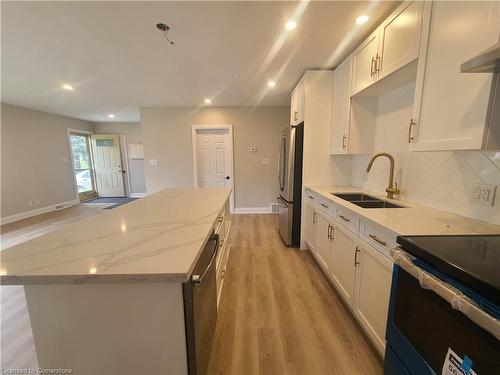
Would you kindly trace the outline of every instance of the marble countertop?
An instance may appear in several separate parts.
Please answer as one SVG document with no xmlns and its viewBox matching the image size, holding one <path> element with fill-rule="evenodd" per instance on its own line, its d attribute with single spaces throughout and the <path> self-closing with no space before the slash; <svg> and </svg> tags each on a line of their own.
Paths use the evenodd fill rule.
<svg viewBox="0 0 500 375">
<path fill-rule="evenodd" d="M 334 203 L 341 205 L 360 215 L 364 218 L 387 229 L 398 235 L 456 235 L 461 234 L 465 235 L 478 234 L 500 234 L 500 226 L 465 217 L 425 206 L 410 201 L 395 199 L 387 199 L 384 195 L 354 187 L 348 186 L 312 186 L 307 188 L 321 195 Z M 351 192 L 360 192 L 374 196 L 378 198 L 404 206 L 404 208 L 383 208 L 379 209 L 369 208 L 370 209 L 362 208 L 331 194 L 332 193 L 348 193 Z"/>
<path fill-rule="evenodd" d="M 217 217 L 231 193 L 231 189 L 181 188 L 164 190 L 122 206 L 76 222 L 71 223 L 57 230 L 0 252 L 0 271 L 2 284 L 92 283 L 175 281 L 187 281 L 215 225 Z"/>
</svg>

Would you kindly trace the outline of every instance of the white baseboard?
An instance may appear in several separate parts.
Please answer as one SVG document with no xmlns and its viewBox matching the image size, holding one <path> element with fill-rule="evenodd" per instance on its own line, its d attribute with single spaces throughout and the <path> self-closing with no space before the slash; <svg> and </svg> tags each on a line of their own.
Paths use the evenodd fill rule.
<svg viewBox="0 0 500 375">
<path fill-rule="evenodd" d="M 267 207 L 236 207 L 234 213 L 237 214 L 263 214 L 263 213 L 267 214 L 272 213 L 271 211 L 271 207 L 269 206 Z"/>
<path fill-rule="evenodd" d="M 131 198 L 141 198 L 146 196 L 148 194 L 144 193 L 130 193 L 129 196 Z"/>
<path fill-rule="evenodd" d="M 49 212 L 61 209 L 66 208 L 79 204 L 81 202 L 77 199 L 69 201 L 60 203 L 23 212 L 5 217 L 0 219 L 0 224 L 2 225 L 7 224 L 21 220 L 27 218 L 43 214 Z"/>
</svg>

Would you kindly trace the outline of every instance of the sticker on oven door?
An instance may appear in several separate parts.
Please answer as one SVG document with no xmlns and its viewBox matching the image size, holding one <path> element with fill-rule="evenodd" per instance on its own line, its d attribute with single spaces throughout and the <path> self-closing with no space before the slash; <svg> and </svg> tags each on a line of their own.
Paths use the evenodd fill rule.
<svg viewBox="0 0 500 375">
<path fill-rule="evenodd" d="M 477 375 L 471 368 L 473 363 L 471 359 L 466 355 L 465 355 L 463 359 L 458 356 L 451 348 L 449 348 L 443 365 L 442 371 L 442 375 Z"/>
</svg>

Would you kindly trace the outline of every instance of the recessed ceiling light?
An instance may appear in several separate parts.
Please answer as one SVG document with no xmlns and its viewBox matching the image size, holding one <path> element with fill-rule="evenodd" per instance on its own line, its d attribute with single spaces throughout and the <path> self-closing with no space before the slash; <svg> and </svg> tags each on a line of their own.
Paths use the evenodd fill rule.
<svg viewBox="0 0 500 375">
<path fill-rule="evenodd" d="M 212 103 L 211 99 L 207 98 L 205 98 L 204 101 L 205 104 L 211 104 Z"/>
<path fill-rule="evenodd" d="M 357 24 L 363 24 L 367 22 L 369 18 L 367 15 L 362 15 L 358 17 L 357 16 L 356 23 Z"/>
<path fill-rule="evenodd" d="M 64 84 L 63 83 L 62 88 L 65 90 L 69 91 L 73 91 L 75 89 L 69 84 Z"/>
<path fill-rule="evenodd" d="M 89 274 L 96 274 L 97 272 L 97 268 L 95 267 L 93 267 L 89 269 Z"/>
<path fill-rule="evenodd" d="M 269 80 L 268 83 L 268 87 L 273 88 L 276 86 L 276 82 L 273 80 Z"/>
<path fill-rule="evenodd" d="M 115 115 L 113 114 L 108 114 L 108 118 L 115 118 Z"/>
<path fill-rule="evenodd" d="M 287 22 L 286 21 L 285 28 L 288 30 L 292 30 L 296 28 L 297 24 L 295 21 L 291 20 Z"/>
</svg>

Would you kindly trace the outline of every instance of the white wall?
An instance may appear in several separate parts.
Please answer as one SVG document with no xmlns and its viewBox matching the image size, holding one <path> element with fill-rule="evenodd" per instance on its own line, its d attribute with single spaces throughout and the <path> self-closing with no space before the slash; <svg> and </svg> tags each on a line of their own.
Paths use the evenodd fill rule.
<svg viewBox="0 0 500 375">
<path fill-rule="evenodd" d="M 127 144 L 136 144 L 143 143 L 142 138 L 142 131 L 139 123 L 114 123 L 106 122 L 104 123 L 94 123 L 93 126 L 94 133 L 115 134 L 125 135 Z M 129 168 L 128 172 L 131 184 L 130 194 L 142 194 L 146 192 L 145 179 L 145 173 L 144 160 L 140 159 L 130 159 L 130 156 L 128 160 Z"/>
<path fill-rule="evenodd" d="M 91 131 L 93 127 L 91 123 L 49 113 L 1 103 L 1 217 L 3 218 L 25 212 L 71 201 L 77 199 L 66 128 L 73 128 Z M 27 203 L 32 200 L 32 207 Z M 39 204 L 35 204 L 35 200 L 39 200 Z"/>
<path fill-rule="evenodd" d="M 289 107 L 282 107 L 257 107 L 253 108 L 235 107 L 209 107 L 203 108 L 181 107 L 155 107 L 141 108 L 141 121 L 146 167 L 146 187 L 148 193 L 169 187 L 193 186 L 194 182 L 193 171 L 191 127 L 197 125 L 233 124 L 235 185 L 235 208 L 268 208 L 272 202 L 276 202 L 278 188 L 277 177 L 277 158 L 282 130 L 289 124 Z M 152 158 L 158 160 L 158 166 L 150 166 L 148 162 Z M 262 165 L 262 158 L 270 158 L 270 165 Z M 257 152 L 249 152 L 250 147 L 257 147 Z"/>
<path fill-rule="evenodd" d="M 500 152 L 491 151 L 419 152 L 410 152 L 407 141 L 408 125 L 412 111 L 415 84 L 414 82 L 378 98 L 376 131 L 374 152 L 386 151 L 394 155 L 396 163 L 395 179 L 401 186 L 401 198 L 418 202 L 433 207 L 500 225 L 500 199 L 498 195 L 494 206 L 479 206 L 472 203 L 471 198 L 473 183 L 482 183 L 500 185 Z M 372 191 L 384 193 L 387 186 L 389 166 L 387 158 L 377 159 L 370 173 L 366 174 L 365 169 L 371 155 L 352 156 L 352 184 Z"/>
</svg>

